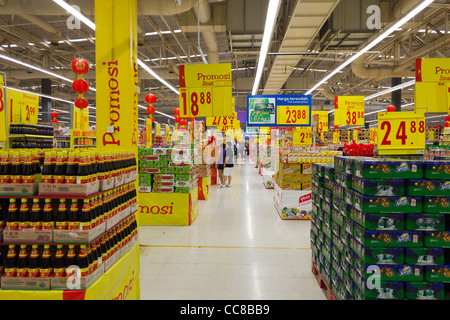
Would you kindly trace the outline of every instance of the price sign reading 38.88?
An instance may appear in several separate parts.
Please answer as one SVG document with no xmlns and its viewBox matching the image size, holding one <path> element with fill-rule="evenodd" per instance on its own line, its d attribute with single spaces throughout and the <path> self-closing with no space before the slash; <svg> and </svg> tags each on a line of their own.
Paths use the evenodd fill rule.
<svg viewBox="0 0 450 320">
<path fill-rule="evenodd" d="M 423 154 L 425 149 L 425 139 L 426 132 L 425 121 L 425 117 L 423 113 L 407 112 L 391 112 L 387 113 L 379 113 L 378 118 L 378 150 L 380 155 L 406 155 L 410 154 L 412 155 Z"/>
</svg>

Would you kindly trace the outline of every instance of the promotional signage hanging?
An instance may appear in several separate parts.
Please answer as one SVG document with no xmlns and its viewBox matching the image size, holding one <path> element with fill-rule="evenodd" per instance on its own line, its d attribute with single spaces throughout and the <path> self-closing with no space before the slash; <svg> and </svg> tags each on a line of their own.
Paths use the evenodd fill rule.
<svg viewBox="0 0 450 320">
<path fill-rule="evenodd" d="M 443 112 L 450 113 L 450 58 L 431 58 L 427 59 L 416 59 L 416 70 L 415 99 L 415 110 L 419 112 L 419 110 L 430 113 L 439 113 Z"/>
<path fill-rule="evenodd" d="M 338 144 L 340 141 L 340 131 L 336 130 L 333 133 L 333 144 Z"/>
<path fill-rule="evenodd" d="M 180 92 L 179 96 L 180 110 L 180 117 L 207 117 L 224 115 L 226 116 L 231 115 L 234 110 L 234 104 L 232 101 L 232 88 L 231 65 L 230 63 L 220 64 L 179 65 Z"/>
<path fill-rule="evenodd" d="M 6 143 L 6 133 L 7 129 L 6 122 L 7 124 L 6 113 L 6 108 L 7 104 L 6 95 L 6 91 L 4 88 L 4 79 L 2 74 L 0 74 L 0 142 L 4 142 L 2 144 Z"/>
<path fill-rule="evenodd" d="M 209 126 L 216 126 L 218 131 L 226 132 L 227 130 L 232 129 L 236 130 L 240 128 L 240 122 L 237 118 L 237 112 L 232 112 L 234 113 L 230 116 L 225 116 L 207 117 L 206 120 L 206 125 Z"/>
<path fill-rule="evenodd" d="M 311 95 L 264 95 L 254 96 L 248 95 L 247 100 L 248 126 L 271 127 L 282 126 L 280 127 L 298 126 L 311 127 L 311 105 L 312 99 Z"/>
<path fill-rule="evenodd" d="M 425 144 L 426 138 L 425 117 L 424 113 L 408 112 L 387 112 L 378 114 L 378 153 L 381 155 L 412 155 L 423 154 L 426 146 Z"/>
<path fill-rule="evenodd" d="M 246 124 L 245 133 L 248 135 L 255 135 L 259 133 L 259 127 L 249 127 L 247 121 Z"/>
<path fill-rule="evenodd" d="M 363 96 L 335 96 L 335 115 L 334 124 L 337 125 L 358 125 L 356 126 L 364 125 L 364 119 L 365 97 Z"/>
<path fill-rule="evenodd" d="M 9 111 L 9 123 L 37 124 L 38 120 L 39 102 L 39 96 L 30 93 L 26 93 L 10 89 L 7 89 L 7 100 Z"/>
<path fill-rule="evenodd" d="M 328 123 L 329 118 L 328 115 L 328 111 L 314 111 L 312 112 L 312 116 L 313 116 L 317 114 L 319 115 L 318 126 L 318 132 L 328 132 Z"/>
<path fill-rule="evenodd" d="M 294 130 L 293 135 L 293 145 L 296 146 L 311 146 L 312 144 L 312 134 L 311 127 L 299 127 Z"/>
</svg>

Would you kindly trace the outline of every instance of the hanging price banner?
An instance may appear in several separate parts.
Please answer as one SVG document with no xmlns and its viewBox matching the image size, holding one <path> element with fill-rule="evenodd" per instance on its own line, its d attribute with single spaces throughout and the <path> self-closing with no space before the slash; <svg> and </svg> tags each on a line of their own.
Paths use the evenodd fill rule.
<svg viewBox="0 0 450 320">
<path fill-rule="evenodd" d="M 8 106 L 9 110 L 10 120 L 9 118 L 10 123 L 37 124 L 38 120 L 39 96 L 10 89 L 7 89 Z"/>
<path fill-rule="evenodd" d="M 425 145 L 425 117 L 424 113 L 408 112 L 387 112 L 378 114 L 378 151 L 380 155 L 412 155 L 423 154 L 426 146 Z"/>
<path fill-rule="evenodd" d="M 313 111 L 312 113 L 312 117 L 313 116 L 317 114 L 319 115 L 318 127 L 318 131 L 321 132 L 328 132 L 328 125 L 329 127 L 328 121 L 329 117 L 328 116 L 328 111 Z"/>
<path fill-rule="evenodd" d="M 179 94 L 180 110 L 180 117 L 206 117 L 224 115 L 231 115 L 234 110 L 234 105 L 232 99 L 232 89 L 231 64 L 186 65 L 179 66 L 180 87 Z"/>
<path fill-rule="evenodd" d="M 428 133 L 428 140 L 435 140 L 435 134 L 434 130 L 429 130 Z"/>
<path fill-rule="evenodd" d="M 369 137 L 370 144 L 375 144 L 377 132 L 377 129 L 373 128 L 371 128 L 370 131 L 370 139 Z"/>
<path fill-rule="evenodd" d="M 353 132 L 353 139 L 355 143 L 358 143 L 359 133 L 359 131 L 355 130 Z"/>
<path fill-rule="evenodd" d="M 334 131 L 333 134 L 333 144 L 338 144 L 340 141 L 340 132 L 338 131 Z"/>
<path fill-rule="evenodd" d="M 338 97 L 338 95 L 335 99 L 335 116 L 334 125 L 364 125 L 364 120 L 365 96 L 344 96 Z"/>
<path fill-rule="evenodd" d="M 309 114 L 310 108 L 309 106 L 277 106 L 277 125 L 306 125 L 310 124 L 311 115 Z"/>
<path fill-rule="evenodd" d="M 6 90 L 4 90 L 4 80 L 3 75 L 0 74 L 0 141 L 2 142 L 6 142 L 6 133 L 7 129 L 6 122 L 7 124 L 6 118 L 6 114 L 5 116 L 7 102 L 6 95 Z"/>
<path fill-rule="evenodd" d="M 146 146 L 147 148 L 151 148 L 153 145 L 152 127 L 152 123 L 151 118 L 146 118 Z"/>
<path fill-rule="evenodd" d="M 352 140 L 352 134 L 350 130 L 348 130 L 347 133 L 347 141 L 350 143 Z"/>
<path fill-rule="evenodd" d="M 312 135 L 311 128 L 309 127 L 299 127 L 294 130 L 293 135 L 293 145 L 296 146 L 311 146 L 312 144 Z"/>
</svg>

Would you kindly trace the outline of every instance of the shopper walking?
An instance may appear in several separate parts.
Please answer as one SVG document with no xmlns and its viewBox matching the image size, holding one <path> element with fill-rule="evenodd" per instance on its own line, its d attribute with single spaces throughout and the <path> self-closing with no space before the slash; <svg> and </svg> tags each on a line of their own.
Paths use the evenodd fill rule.
<svg viewBox="0 0 450 320">
<path fill-rule="evenodd" d="M 216 157 L 217 162 L 218 178 L 219 178 L 218 183 L 218 187 L 221 188 L 225 187 L 224 175 L 225 159 L 226 148 L 225 144 L 222 144 L 222 148 L 221 148 L 217 158 Z"/>
<path fill-rule="evenodd" d="M 223 171 L 223 174 L 226 187 L 231 187 L 232 173 L 233 173 L 234 165 L 234 154 L 231 142 L 227 142 L 227 146 L 225 152 L 225 167 Z"/>
</svg>

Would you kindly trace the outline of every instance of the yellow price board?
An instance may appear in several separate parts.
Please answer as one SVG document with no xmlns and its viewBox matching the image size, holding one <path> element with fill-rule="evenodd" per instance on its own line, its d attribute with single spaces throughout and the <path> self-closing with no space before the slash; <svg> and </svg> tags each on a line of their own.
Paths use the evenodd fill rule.
<svg viewBox="0 0 450 320">
<path fill-rule="evenodd" d="M 10 89 L 7 89 L 8 106 L 9 110 L 10 117 L 9 122 L 12 123 L 37 124 L 38 120 L 39 96 L 32 94 L 14 90 Z"/>
<path fill-rule="evenodd" d="M 152 119 L 150 118 L 146 118 L 146 146 L 147 148 L 151 148 L 153 145 L 152 127 Z"/>
<path fill-rule="evenodd" d="M 311 127 L 298 127 L 293 133 L 293 145 L 296 146 L 311 146 L 312 144 L 312 136 Z"/>
<path fill-rule="evenodd" d="M 425 130 L 425 117 L 424 113 L 408 112 L 387 112 L 378 114 L 378 151 L 380 155 L 412 155 L 423 154 L 425 149 Z"/>
<path fill-rule="evenodd" d="M 328 128 L 329 124 L 328 119 L 329 119 L 328 115 L 328 111 L 313 111 L 312 113 L 312 117 L 313 116 L 317 114 L 319 115 L 318 127 L 318 131 L 321 132 L 328 132 Z"/>
<path fill-rule="evenodd" d="M 341 96 L 335 98 L 335 119 L 334 121 L 335 125 L 364 125 L 364 119 L 365 97 L 363 96 Z"/>
<path fill-rule="evenodd" d="M 340 132 L 336 130 L 335 132 L 334 130 L 333 137 L 333 144 L 338 144 L 340 141 Z"/>
<path fill-rule="evenodd" d="M 369 137 L 370 144 L 375 144 L 377 136 L 377 129 L 373 128 L 371 128 L 370 131 L 370 139 Z"/>
<path fill-rule="evenodd" d="M 310 106 L 306 105 L 302 105 L 296 106 L 291 105 L 287 106 L 279 105 L 277 107 L 277 125 L 310 125 Z"/>
<path fill-rule="evenodd" d="M 3 75 L 0 75 L 0 141 L 5 142 L 6 140 L 6 131 L 7 131 L 5 111 L 6 109 L 6 102 L 7 104 L 5 97 L 4 82 Z"/>
<path fill-rule="evenodd" d="M 232 89 L 231 64 L 226 64 L 189 65 L 182 65 L 179 67 L 180 85 L 179 96 L 180 110 L 180 117 L 206 117 L 224 115 L 231 115 L 234 110 L 234 104 L 232 98 Z"/>
<path fill-rule="evenodd" d="M 350 130 L 348 130 L 347 133 L 347 141 L 350 142 L 352 141 L 352 134 Z"/>
<path fill-rule="evenodd" d="M 355 129 L 353 132 L 353 139 L 355 143 L 358 143 L 359 133 L 359 131 Z"/>
<path fill-rule="evenodd" d="M 218 131 L 226 132 L 229 129 L 239 129 L 240 127 L 240 121 L 237 120 L 237 112 L 232 112 L 234 113 L 230 116 L 224 116 L 208 117 L 206 118 L 206 122 L 207 126 L 216 126 Z"/>
</svg>

